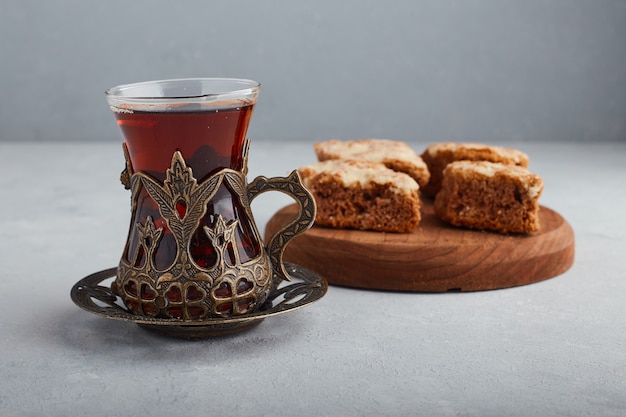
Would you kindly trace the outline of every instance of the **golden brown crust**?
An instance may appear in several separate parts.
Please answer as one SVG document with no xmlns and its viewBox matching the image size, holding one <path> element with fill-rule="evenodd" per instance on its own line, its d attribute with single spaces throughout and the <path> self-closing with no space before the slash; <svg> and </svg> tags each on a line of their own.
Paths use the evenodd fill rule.
<svg viewBox="0 0 626 417">
<path fill-rule="evenodd" d="M 408 174 L 422 187 L 428 183 L 430 176 L 428 168 L 420 156 L 419 156 L 404 142 L 385 139 L 359 139 L 346 141 L 331 140 L 315 143 L 314 148 L 319 161 L 343 159 L 362 160 L 367 160 L 381 163 L 391 169 Z"/>
<path fill-rule="evenodd" d="M 316 224 L 327 227 L 402 233 L 412 231 L 421 221 L 420 209 L 419 188 L 415 181 L 406 174 L 395 172 L 378 163 L 366 161 L 328 161 L 303 167 L 298 170 L 305 184 L 313 194 L 317 205 Z"/>
<path fill-rule="evenodd" d="M 430 179 L 429 183 L 422 187 L 422 192 L 427 195 L 433 197 L 440 191 L 443 175 L 443 171 L 448 164 L 454 161 L 466 160 L 475 161 L 486 161 L 500 163 L 507 165 L 514 165 L 524 167 L 528 167 L 529 159 L 526 154 L 516 149 L 485 145 L 476 143 L 439 143 L 431 144 L 421 155 L 421 157 L 428 167 L 430 174 Z"/>
<path fill-rule="evenodd" d="M 539 230 L 539 198 L 543 189 L 543 182 L 540 177 L 529 172 L 526 168 L 483 161 L 457 161 L 451 163 L 444 169 L 441 189 L 434 199 L 435 214 L 441 219 L 453 225 L 477 229 L 483 229 L 507 233 L 527 233 Z"/>
</svg>

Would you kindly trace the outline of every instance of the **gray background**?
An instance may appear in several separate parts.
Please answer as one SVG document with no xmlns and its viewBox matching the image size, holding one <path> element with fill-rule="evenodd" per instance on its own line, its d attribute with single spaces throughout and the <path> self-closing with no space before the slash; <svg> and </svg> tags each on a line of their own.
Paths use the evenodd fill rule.
<svg viewBox="0 0 626 417">
<path fill-rule="evenodd" d="M 249 134 L 255 140 L 311 141 L 332 138 L 380 137 L 421 141 L 473 140 L 487 142 L 562 141 L 626 141 L 626 0 L 519 0 L 283 1 L 153 1 L 15 0 L 0 5 L 0 141 L 120 141 L 120 134 L 104 101 L 103 91 L 112 85 L 152 79 L 200 76 L 251 77 L 264 85 Z"/>
</svg>

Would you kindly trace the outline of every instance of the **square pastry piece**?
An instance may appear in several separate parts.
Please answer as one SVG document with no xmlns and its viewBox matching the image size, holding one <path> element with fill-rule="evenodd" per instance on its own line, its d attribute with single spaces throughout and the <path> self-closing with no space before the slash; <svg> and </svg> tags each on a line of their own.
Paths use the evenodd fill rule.
<svg viewBox="0 0 626 417">
<path fill-rule="evenodd" d="M 419 186 L 413 178 L 406 174 L 393 171 L 381 163 L 359 160 L 329 160 L 298 168 L 299 173 L 304 183 L 312 193 L 316 201 L 317 207 L 316 224 L 329 227 L 402 233 L 412 231 L 420 222 L 420 211 Z"/>
<path fill-rule="evenodd" d="M 454 225 L 477 229 L 483 229 L 507 233 L 525 233 L 539 230 L 539 198 L 543 190 L 543 180 L 523 167 L 483 161 L 457 161 L 448 164 L 444 170 L 441 188 L 434 201 L 435 214 L 441 219 Z"/>
<path fill-rule="evenodd" d="M 421 157 L 428 167 L 430 174 L 430 179 L 429 183 L 422 187 L 422 192 L 429 196 L 434 197 L 440 189 L 444 169 L 449 163 L 462 160 L 477 161 L 486 161 L 500 163 L 507 165 L 514 165 L 524 167 L 528 167 L 529 159 L 525 153 L 513 148 L 506 148 L 498 146 L 492 146 L 476 143 L 439 143 L 431 144 L 421 155 Z"/>
<path fill-rule="evenodd" d="M 358 160 L 364 160 L 382 163 L 387 167 L 395 171 L 405 173 L 410 176 L 422 187 L 428 183 L 430 176 L 427 165 L 407 144 L 403 142 L 384 139 L 359 139 L 347 141 L 331 140 L 316 143 L 314 147 L 318 160 L 321 161 L 341 159 Z"/>
</svg>

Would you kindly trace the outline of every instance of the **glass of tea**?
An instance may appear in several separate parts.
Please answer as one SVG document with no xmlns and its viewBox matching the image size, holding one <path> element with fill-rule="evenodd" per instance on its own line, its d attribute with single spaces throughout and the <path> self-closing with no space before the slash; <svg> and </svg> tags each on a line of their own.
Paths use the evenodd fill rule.
<svg viewBox="0 0 626 417">
<path fill-rule="evenodd" d="M 315 217 L 315 201 L 294 170 L 288 177 L 267 178 L 259 177 L 250 183 L 246 180 L 249 140 L 246 133 L 261 86 L 253 80 L 217 78 L 195 78 L 152 81 L 116 86 L 106 91 L 106 98 L 122 132 L 126 166 L 121 176 L 122 183 L 131 191 L 131 218 L 127 240 L 112 288 L 133 314 L 158 318 L 200 321 L 218 317 L 222 318 L 244 315 L 259 309 L 281 280 L 290 279 L 281 260 L 285 245 L 312 225 Z M 250 202 L 261 193 L 274 190 L 291 195 L 299 206 L 299 215 L 280 230 L 265 244 L 261 238 L 251 211 Z"/>
</svg>

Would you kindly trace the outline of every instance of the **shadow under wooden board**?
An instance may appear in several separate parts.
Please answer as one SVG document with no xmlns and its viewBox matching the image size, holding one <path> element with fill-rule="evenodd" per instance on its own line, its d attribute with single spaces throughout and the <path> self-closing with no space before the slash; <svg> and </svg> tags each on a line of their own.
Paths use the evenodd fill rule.
<svg viewBox="0 0 626 417">
<path fill-rule="evenodd" d="M 413 232 L 402 234 L 327 228 L 315 226 L 289 243 L 285 249 L 284 260 L 306 267 L 326 278 L 330 284 L 371 289 L 424 292 L 468 291 L 491 290 L 530 284 L 557 276 L 568 270 L 573 265 L 575 248 L 573 230 L 561 215 L 547 207 L 541 207 L 539 212 L 541 231 L 531 234 L 503 234 L 454 227 L 441 221 L 434 215 L 432 201 L 424 199 L 422 203 L 422 219 L 420 224 Z M 282 226 L 295 217 L 298 209 L 296 205 L 290 205 L 278 211 L 266 225 L 265 242 Z"/>
</svg>

